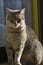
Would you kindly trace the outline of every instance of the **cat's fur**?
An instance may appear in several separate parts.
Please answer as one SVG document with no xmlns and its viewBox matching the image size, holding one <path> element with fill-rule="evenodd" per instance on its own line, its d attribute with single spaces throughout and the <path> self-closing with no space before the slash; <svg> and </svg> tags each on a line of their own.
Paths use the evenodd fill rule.
<svg viewBox="0 0 43 65">
<path fill-rule="evenodd" d="M 8 57 L 8 64 L 10 65 L 14 65 L 15 62 L 15 65 L 21 65 L 20 59 L 21 59 L 22 54 L 23 52 L 24 57 L 27 52 L 28 52 L 28 59 L 36 64 L 40 64 L 42 60 L 42 46 L 37 37 L 33 31 L 34 30 L 30 30 L 32 29 L 26 25 L 25 22 L 25 9 L 19 10 L 15 10 L 7 9 L 6 23 L 6 49 Z M 24 49 L 25 51 L 23 51 Z M 26 51 L 26 53 L 24 52 Z M 23 58 L 23 57 L 22 56 L 22 58 Z"/>
</svg>

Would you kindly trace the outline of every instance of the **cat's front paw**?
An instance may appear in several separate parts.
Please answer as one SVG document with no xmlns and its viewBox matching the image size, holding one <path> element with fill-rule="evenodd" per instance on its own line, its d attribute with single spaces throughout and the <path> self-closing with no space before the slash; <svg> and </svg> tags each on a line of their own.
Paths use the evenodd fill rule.
<svg viewBox="0 0 43 65">
<path fill-rule="evenodd" d="M 21 63 L 17 63 L 14 65 L 23 65 Z"/>
</svg>

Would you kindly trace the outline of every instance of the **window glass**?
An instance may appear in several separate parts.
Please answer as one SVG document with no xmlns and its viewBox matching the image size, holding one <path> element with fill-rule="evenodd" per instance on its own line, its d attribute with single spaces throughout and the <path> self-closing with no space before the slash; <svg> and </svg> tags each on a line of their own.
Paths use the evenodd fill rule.
<svg viewBox="0 0 43 65">
<path fill-rule="evenodd" d="M 4 47 L 5 45 L 5 38 L 6 26 L 6 8 L 17 9 L 26 8 L 26 23 L 30 25 L 29 26 L 33 27 L 32 26 L 32 15 L 31 10 L 32 12 L 31 7 L 31 0 L 0 0 L 0 47 Z"/>
</svg>

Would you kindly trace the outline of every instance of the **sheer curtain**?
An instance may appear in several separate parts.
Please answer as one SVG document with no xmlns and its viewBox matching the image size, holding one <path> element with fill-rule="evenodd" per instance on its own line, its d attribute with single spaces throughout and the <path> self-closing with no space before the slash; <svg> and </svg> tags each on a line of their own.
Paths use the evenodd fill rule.
<svg viewBox="0 0 43 65">
<path fill-rule="evenodd" d="M 6 25 L 5 26 L 6 22 L 6 8 L 17 9 L 26 8 L 26 23 L 30 25 L 29 26 L 33 27 L 32 26 L 32 15 L 31 10 L 32 12 L 31 7 L 31 0 L 0 0 L 0 47 L 5 47 L 5 37 Z"/>
<path fill-rule="evenodd" d="M 4 22 L 5 24 L 4 13 L 4 0 L 0 0 L 0 47 L 4 46 L 5 44 L 5 27 Z"/>
</svg>

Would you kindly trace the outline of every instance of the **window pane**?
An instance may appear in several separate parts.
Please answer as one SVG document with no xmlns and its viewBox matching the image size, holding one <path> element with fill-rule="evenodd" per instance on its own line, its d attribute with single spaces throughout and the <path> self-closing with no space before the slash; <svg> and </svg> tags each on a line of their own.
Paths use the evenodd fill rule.
<svg viewBox="0 0 43 65">
<path fill-rule="evenodd" d="M 0 0 L 0 46 L 5 46 L 5 37 L 6 25 L 5 26 L 6 22 L 6 8 L 17 9 L 26 8 L 26 23 L 30 25 L 29 26 L 33 27 L 32 26 L 32 20 L 31 7 L 31 0 Z"/>
</svg>

